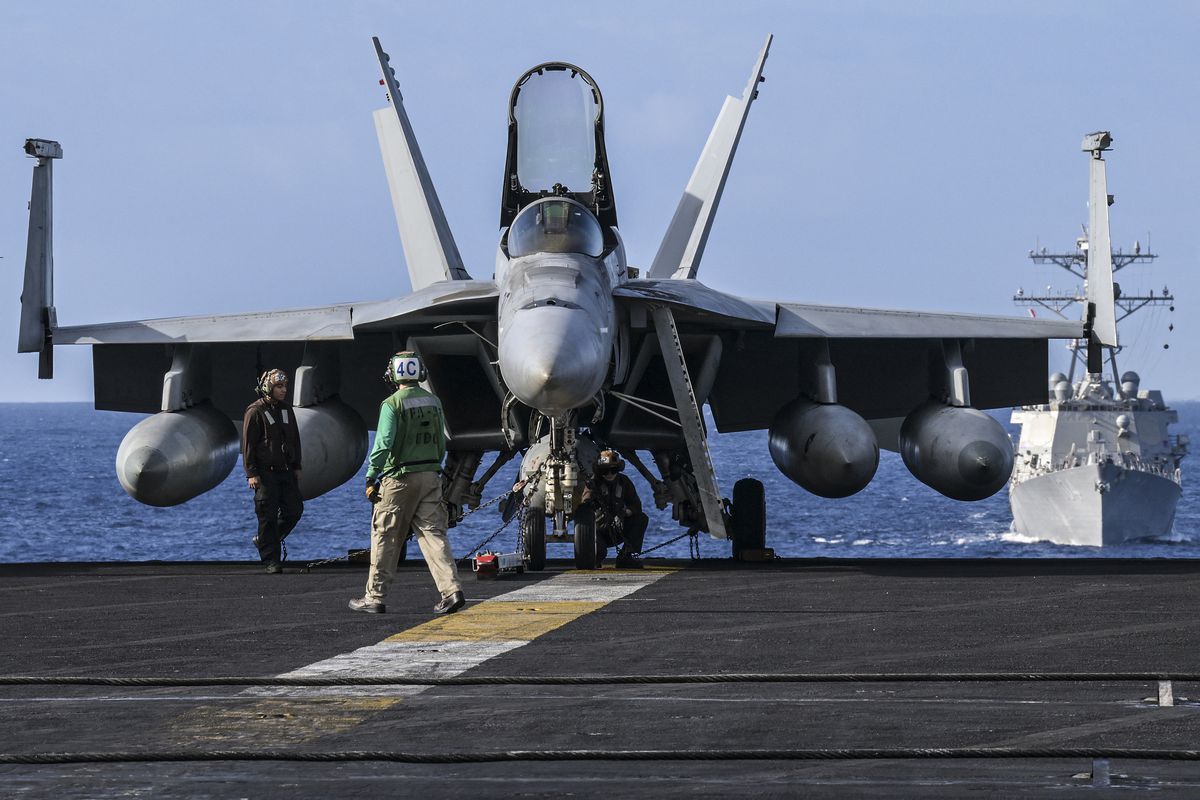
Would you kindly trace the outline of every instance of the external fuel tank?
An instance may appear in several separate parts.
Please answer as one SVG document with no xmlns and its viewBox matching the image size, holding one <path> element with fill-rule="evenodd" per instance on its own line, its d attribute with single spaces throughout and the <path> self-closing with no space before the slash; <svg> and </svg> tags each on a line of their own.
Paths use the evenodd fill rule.
<svg viewBox="0 0 1200 800">
<path fill-rule="evenodd" d="M 875 474 L 879 459 L 879 450 L 874 433 L 863 418 L 850 409 L 838 404 L 824 404 L 801 399 L 788 404 L 776 416 L 769 430 L 769 450 L 776 465 L 790 480 L 820 497 L 839 498 L 853 495 L 867 486 Z"/>
</svg>

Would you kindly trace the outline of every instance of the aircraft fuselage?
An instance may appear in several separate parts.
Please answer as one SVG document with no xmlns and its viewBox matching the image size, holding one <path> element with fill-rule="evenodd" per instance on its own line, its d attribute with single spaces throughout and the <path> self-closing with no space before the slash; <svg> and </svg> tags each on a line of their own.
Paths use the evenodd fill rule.
<svg viewBox="0 0 1200 800">
<path fill-rule="evenodd" d="M 615 332 L 616 316 L 612 290 L 624 273 L 623 257 L 618 248 L 602 259 L 577 253 L 537 253 L 509 260 L 499 278 L 501 290 L 499 309 L 499 365 L 506 387 L 522 403 L 552 419 L 592 402 L 603 385 L 608 374 Z"/>
<path fill-rule="evenodd" d="M 533 201 L 518 213 L 500 241 L 495 276 L 500 288 L 498 315 L 498 359 L 502 377 L 512 397 L 549 418 L 563 423 L 570 412 L 594 401 L 608 374 L 615 336 L 616 314 L 612 289 L 627 277 L 623 245 L 614 227 L 605 228 L 591 209 L 570 197 L 548 196 Z"/>
</svg>

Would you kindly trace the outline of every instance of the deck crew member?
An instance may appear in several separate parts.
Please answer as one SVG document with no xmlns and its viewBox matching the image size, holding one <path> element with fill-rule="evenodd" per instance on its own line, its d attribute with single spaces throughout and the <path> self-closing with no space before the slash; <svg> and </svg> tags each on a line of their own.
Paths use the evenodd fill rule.
<svg viewBox="0 0 1200 800">
<path fill-rule="evenodd" d="M 269 369 L 260 377 L 257 390 L 261 396 L 246 408 L 243 423 L 242 456 L 249 487 L 254 490 L 254 503 L 259 529 L 253 540 L 267 573 L 281 573 L 281 543 L 298 523 L 304 511 L 298 485 L 301 468 L 301 443 L 293 410 L 286 400 L 288 392 L 288 377 L 281 369 Z"/>
<path fill-rule="evenodd" d="M 649 517 L 643 512 L 640 498 L 632 481 L 621 473 L 626 465 L 615 450 L 602 450 L 596 463 L 593 478 L 586 483 L 582 496 L 582 502 L 594 508 L 597 537 L 609 547 L 619 546 L 616 565 L 621 568 L 639 568 L 641 564 L 636 555 L 641 551 Z"/>
<path fill-rule="evenodd" d="M 425 369 L 416 353 L 404 351 L 391 356 L 384 377 L 396 390 L 382 404 L 367 473 L 366 495 L 373 505 L 370 568 L 364 597 L 349 601 L 350 609 L 368 613 L 384 613 L 384 601 L 396 569 L 400 548 L 412 527 L 416 529 L 418 543 L 442 599 L 432 609 L 438 614 L 454 613 L 466 603 L 447 536 L 448 519 L 439 473 L 445 453 L 444 417 L 440 400 L 418 384 L 425 378 Z"/>
</svg>

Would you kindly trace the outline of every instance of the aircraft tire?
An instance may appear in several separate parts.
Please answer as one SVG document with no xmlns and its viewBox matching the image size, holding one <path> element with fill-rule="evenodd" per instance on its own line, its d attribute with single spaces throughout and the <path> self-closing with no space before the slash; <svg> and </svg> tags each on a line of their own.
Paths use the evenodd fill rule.
<svg viewBox="0 0 1200 800">
<path fill-rule="evenodd" d="M 524 552 L 527 557 L 526 568 L 530 571 L 542 571 L 545 567 L 546 552 L 545 529 L 546 518 L 543 512 L 528 509 L 520 521 Z"/>
<path fill-rule="evenodd" d="M 734 484 L 731 517 L 731 530 L 732 554 L 735 558 L 744 550 L 765 548 L 766 520 L 765 490 L 762 481 L 751 478 L 744 478 Z"/>
<path fill-rule="evenodd" d="M 594 513 L 591 508 L 581 508 L 575 512 L 573 525 L 575 565 L 576 569 L 589 570 L 598 569 L 603 558 L 598 544 Z"/>
</svg>

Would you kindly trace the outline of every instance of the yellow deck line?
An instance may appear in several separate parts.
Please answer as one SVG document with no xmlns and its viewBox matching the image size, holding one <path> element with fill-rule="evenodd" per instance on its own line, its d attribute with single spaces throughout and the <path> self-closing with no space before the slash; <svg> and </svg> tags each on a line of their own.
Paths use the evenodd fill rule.
<svg viewBox="0 0 1200 800">
<path fill-rule="evenodd" d="M 492 599 L 448 617 L 436 619 L 413 627 L 387 638 L 386 642 L 419 641 L 432 642 L 510 640 L 530 641 L 607 605 L 608 601 L 557 601 L 527 602 Z"/>
<path fill-rule="evenodd" d="M 378 674 L 402 674 L 392 665 L 409 663 L 403 652 L 428 652 L 426 645 L 447 647 L 442 667 L 455 674 L 566 625 L 658 580 L 675 568 L 646 568 L 644 583 L 636 580 L 637 571 L 612 570 L 570 571 L 541 582 L 530 584 L 471 606 L 455 614 L 430 620 L 388 637 L 381 642 L 304 667 L 287 674 L 362 674 L 363 668 Z M 201 706 L 176 718 L 171 738 L 182 743 L 261 744 L 304 743 L 328 734 L 344 733 L 426 688 L 417 685 L 367 688 L 261 689 L 242 692 L 247 704 L 232 706 Z M 595 599 L 552 599 L 553 595 L 572 597 L 590 596 Z M 383 691 L 384 696 L 354 696 Z M 396 656 L 406 660 L 388 663 Z M 276 696 L 262 697 L 267 690 Z"/>
</svg>

